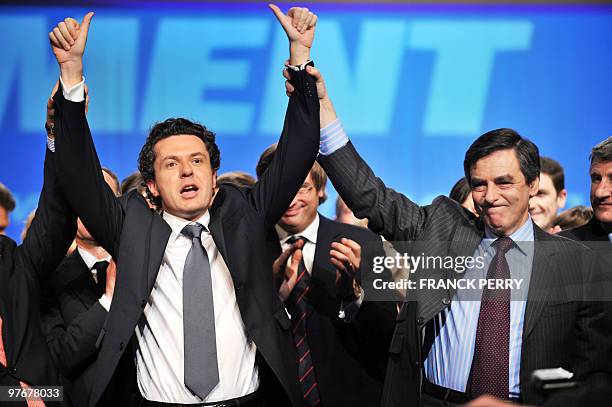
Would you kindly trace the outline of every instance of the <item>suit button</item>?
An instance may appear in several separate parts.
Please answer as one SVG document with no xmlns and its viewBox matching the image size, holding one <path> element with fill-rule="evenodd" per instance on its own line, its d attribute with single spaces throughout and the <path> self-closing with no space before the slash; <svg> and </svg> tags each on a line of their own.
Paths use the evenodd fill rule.
<svg viewBox="0 0 612 407">
<path fill-rule="evenodd" d="M 423 317 L 418 317 L 417 319 L 417 323 L 418 325 L 422 325 L 425 321 Z"/>
<path fill-rule="evenodd" d="M 16 374 L 17 370 L 15 367 L 10 367 L 9 369 L 9 373 L 12 375 Z"/>
<path fill-rule="evenodd" d="M 421 365 L 419 361 L 416 361 L 415 366 L 418 368 L 420 368 L 420 364 Z"/>
<path fill-rule="evenodd" d="M 122 350 L 123 350 L 124 346 L 124 342 L 121 342 L 119 346 L 119 349 Z"/>
<path fill-rule="evenodd" d="M 444 299 L 443 297 L 442 303 L 445 305 L 449 305 L 451 301 L 450 300 L 450 299 L 445 297 Z"/>
</svg>

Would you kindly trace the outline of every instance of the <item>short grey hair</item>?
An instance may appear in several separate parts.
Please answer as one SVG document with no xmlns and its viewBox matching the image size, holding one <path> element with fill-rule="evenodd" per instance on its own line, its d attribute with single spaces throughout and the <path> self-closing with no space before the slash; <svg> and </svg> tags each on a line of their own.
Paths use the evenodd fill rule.
<svg viewBox="0 0 612 407">
<path fill-rule="evenodd" d="M 591 164 L 596 161 L 599 162 L 605 162 L 612 161 L 612 136 L 609 137 L 592 148 L 590 156 L 590 160 Z"/>
</svg>

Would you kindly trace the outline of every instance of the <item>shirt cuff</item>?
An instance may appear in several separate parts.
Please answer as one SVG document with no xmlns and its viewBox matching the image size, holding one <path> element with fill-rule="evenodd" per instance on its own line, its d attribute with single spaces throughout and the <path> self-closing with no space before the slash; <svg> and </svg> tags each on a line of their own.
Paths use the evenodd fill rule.
<svg viewBox="0 0 612 407">
<path fill-rule="evenodd" d="M 99 302 L 106 311 L 109 311 L 110 309 L 111 303 L 111 299 L 110 299 L 105 295 L 107 294 L 103 294 L 99 299 Z"/>
<path fill-rule="evenodd" d="M 47 146 L 50 151 L 54 153 L 55 151 L 55 142 L 54 138 L 50 138 L 47 134 Z"/>
<path fill-rule="evenodd" d="M 346 134 L 339 118 L 320 130 L 320 141 L 319 154 L 325 156 L 331 155 L 334 152 L 347 144 L 349 140 Z"/>
<path fill-rule="evenodd" d="M 343 320 L 345 323 L 349 323 L 353 321 L 356 317 L 359 311 L 364 298 L 365 293 L 361 287 L 359 287 L 360 293 L 358 297 L 353 301 L 345 305 L 345 304 L 342 305 L 338 315 L 339 319 Z"/>
<path fill-rule="evenodd" d="M 60 75 L 60 82 L 62 86 L 63 91 L 63 95 L 66 100 L 73 102 L 82 102 L 85 98 L 84 86 L 85 82 L 85 78 L 83 76 L 82 81 L 67 89 Z"/>
<path fill-rule="evenodd" d="M 298 71 L 305 70 L 308 65 L 314 66 L 314 64 L 312 60 L 310 59 L 300 65 L 286 65 L 287 67 L 288 68 L 292 70 L 297 72 Z"/>
</svg>

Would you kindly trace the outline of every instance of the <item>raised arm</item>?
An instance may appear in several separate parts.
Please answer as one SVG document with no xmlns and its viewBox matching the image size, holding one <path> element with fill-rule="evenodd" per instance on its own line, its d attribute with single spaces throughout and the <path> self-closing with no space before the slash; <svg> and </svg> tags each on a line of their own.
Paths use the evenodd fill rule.
<svg viewBox="0 0 612 407">
<path fill-rule="evenodd" d="M 305 72 L 302 65 L 310 59 L 310 49 L 314 36 L 315 15 L 302 8 L 291 8 L 286 16 L 276 6 L 270 5 L 288 37 L 290 45 L 290 63 L 298 67 L 298 71 L 292 71 L 291 80 L 296 90 L 289 100 L 282 133 L 275 156 L 267 171 L 254 186 L 249 196 L 251 204 L 263 217 L 267 228 L 272 228 L 281 217 L 302 184 L 315 160 L 319 145 L 319 102 L 315 83 L 312 77 Z"/>
<path fill-rule="evenodd" d="M 24 262 L 23 267 L 15 267 L 15 270 L 23 270 L 32 273 L 32 277 L 40 283 L 46 280 L 49 274 L 55 270 L 65 255 L 76 234 L 76 216 L 64 196 L 60 188 L 56 171 L 56 157 L 48 148 L 45 155 L 44 172 L 44 181 L 35 216 L 22 245 L 18 249 L 21 255 L 20 259 Z"/>
<path fill-rule="evenodd" d="M 387 187 L 381 179 L 375 176 L 372 170 L 357 152 L 343 130 L 342 125 L 336 114 L 333 104 L 325 87 L 325 83 L 320 72 L 312 72 L 316 80 L 320 103 L 320 120 L 321 136 L 320 154 L 317 160 L 322 166 L 336 189 L 347 205 L 355 214 L 359 218 L 367 218 L 369 222 L 368 227 L 375 232 L 382 235 L 389 241 L 407 241 L 414 240 L 423 226 L 427 215 L 427 207 L 420 207 L 405 196 Z M 291 81 L 286 81 L 286 87 L 287 93 L 292 96 L 297 90 Z M 286 79 L 288 74 L 284 72 Z"/>
<path fill-rule="evenodd" d="M 58 138 L 55 143 L 56 159 L 61 186 L 70 204 L 97 242 L 114 257 L 116 254 L 124 216 L 123 211 L 114 194 L 103 179 L 101 168 L 85 115 L 85 102 L 83 72 L 83 56 L 93 13 L 89 12 L 80 24 L 69 18 L 59 24 L 49 33 L 52 49 L 60 67 L 60 86 L 54 97 L 55 109 L 55 130 Z"/>
<path fill-rule="evenodd" d="M 356 151 L 351 141 L 329 155 L 319 157 L 318 161 L 322 166 L 341 197 L 358 218 L 365 218 L 369 220 L 368 227 L 374 232 L 383 236 L 390 241 L 414 241 L 420 232 L 426 220 L 427 210 L 413 202 L 404 195 L 386 186 L 382 180 L 376 176 L 372 170 Z"/>
</svg>

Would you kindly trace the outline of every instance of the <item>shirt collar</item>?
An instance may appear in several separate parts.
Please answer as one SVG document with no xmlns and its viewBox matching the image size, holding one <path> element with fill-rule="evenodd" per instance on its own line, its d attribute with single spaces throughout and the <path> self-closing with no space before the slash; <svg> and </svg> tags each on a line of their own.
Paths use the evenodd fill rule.
<svg viewBox="0 0 612 407">
<path fill-rule="evenodd" d="M 202 216 L 195 221 L 191 221 L 178 217 L 167 212 L 163 212 L 162 217 L 168 224 L 171 228 L 172 232 L 171 235 L 170 240 L 174 240 L 179 237 L 182 236 L 181 233 L 184 227 L 189 224 L 198 223 L 204 226 L 208 229 L 208 227 L 210 220 L 210 212 L 207 210 Z M 208 232 L 203 231 L 204 234 Z"/>
<path fill-rule="evenodd" d="M 82 259 L 90 271 L 96 263 L 102 261 L 106 261 L 110 262 L 112 256 L 108 255 L 104 258 L 100 258 L 100 259 L 96 257 L 84 249 L 81 249 L 83 248 L 77 246 L 77 249 Z"/>
<path fill-rule="evenodd" d="M 509 236 L 513 241 L 521 252 L 525 255 L 529 255 L 533 248 L 533 243 L 535 239 L 534 232 L 533 222 L 529 214 L 528 218 L 522 226 Z M 482 241 L 483 246 L 485 251 L 487 251 L 493 242 L 499 238 L 485 223 L 485 236 Z"/>
<path fill-rule="evenodd" d="M 609 233 L 608 236 L 609 241 L 612 243 L 612 233 Z"/>
<path fill-rule="evenodd" d="M 286 231 L 281 227 L 279 225 L 275 225 L 275 228 L 279 237 L 281 244 L 284 244 L 290 236 L 301 236 L 305 238 L 309 242 L 316 244 L 319 225 L 320 221 L 318 213 L 317 213 L 314 219 L 302 232 L 291 234 Z"/>
</svg>

